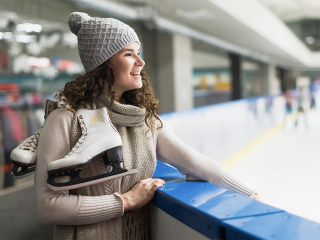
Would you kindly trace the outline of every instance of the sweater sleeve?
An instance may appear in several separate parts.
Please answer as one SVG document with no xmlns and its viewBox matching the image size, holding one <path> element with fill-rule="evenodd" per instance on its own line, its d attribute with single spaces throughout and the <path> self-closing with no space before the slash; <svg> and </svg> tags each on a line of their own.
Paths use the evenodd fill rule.
<svg viewBox="0 0 320 240">
<path fill-rule="evenodd" d="M 46 186 L 47 178 L 47 167 L 49 163 L 55 160 L 60 159 L 69 153 L 70 149 L 71 125 L 73 114 L 65 109 L 57 109 L 51 113 L 45 122 L 38 144 L 37 163 L 36 167 L 35 180 L 36 195 L 38 210 L 41 218 L 46 224 L 63 225 L 75 225 L 90 224 L 115 218 L 123 215 L 123 201 L 119 194 L 115 193 L 110 195 L 94 196 L 69 195 L 69 191 L 52 191 Z"/>
<path fill-rule="evenodd" d="M 164 123 L 164 127 L 159 131 L 157 138 L 157 158 L 161 161 L 172 165 L 178 168 L 181 173 L 185 174 L 189 174 L 197 178 L 211 183 L 245 196 L 252 197 L 255 191 L 249 188 L 237 180 L 228 173 L 220 164 L 213 160 L 199 153 L 180 140 Z"/>
</svg>

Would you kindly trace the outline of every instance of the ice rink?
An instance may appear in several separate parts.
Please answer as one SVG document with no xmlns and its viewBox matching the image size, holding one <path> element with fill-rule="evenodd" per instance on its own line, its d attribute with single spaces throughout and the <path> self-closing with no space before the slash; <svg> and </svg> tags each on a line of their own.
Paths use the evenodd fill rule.
<svg viewBox="0 0 320 240">
<path fill-rule="evenodd" d="M 175 134 L 190 146 L 201 153 L 221 164 L 234 176 L 251 188 L 257 191 L 265 203 L 297 215 L 320 223 L 320 211 L 318 207 L 320 196 L 317 186 L 320 182 L 320 160 L 319 156 L 320 132 L 320 95 L 317 93 L 316 100 L 317 104 L 315 109 L 309 109 L 303 113 L 297 114 L 297 106 L 295 101 L 292 114 L 286 113 L 285 100 L 281 95 L 272 99 L 266 97 L 237 101 L 227 104 L 220 104 L 183 112 L 164 115 L 163 118 Z"/>
<path fill-rule="evenodd" d="M 274 131 L 252 147 L 242 156 L 228 166 L 226 166 L 229 171 L 245 183 L 257 190 L 265 203 L 282 209 L 302 217 L 318 222 L 320 222 L 320 207 L 319 209 L 320 195 L 319 187 L 320 181 L 320 159 L 319 155 L 320 139 L 320 109 L 318 105 L 317 109 L 308 111 L 305 115 L 301 114 L 298 117 L 298 123 L 296 127 L 292 118 L 288 119 L 284 126 Z"/>
</svg>

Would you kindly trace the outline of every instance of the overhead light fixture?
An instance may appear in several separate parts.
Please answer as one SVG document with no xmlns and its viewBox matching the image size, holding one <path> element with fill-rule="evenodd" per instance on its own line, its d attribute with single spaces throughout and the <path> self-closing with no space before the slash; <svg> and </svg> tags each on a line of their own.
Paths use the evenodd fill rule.
<svg viewBox="0 0 320 240">
<path fill-rule="evenodd" d="M 9 41 L 13 41 L 14 40 L 14 36 L 12 32 L 0 32 L 0 39 L 4 39 Z"/>
<path fill-rule="evenodd" d="M 176 11 L 177 15 L 190 20 L 208 19 L 212 19 L 211 20 L 215 19 L 215 16 L 211 13 L 209 12 L 205 9 L 194 10 L 190 11 L 186 11 L 180 8 L 176 9 Z"/>
<path fill-rule="evenodd" d="M 305 39 L 306 43 L 311 45 L 312 44 L 315 42 L 315 38 L 312 36 L 307 36 Z"/>
<path fill-rule="evenodd" d="M 42 31 L 42 26 L 39 24 L 35 24 L 25 23 L 23 24 L 17 24 L 16 29 L 17 31 L 32 32 L 38 32 L 38 33 Z"/>
<path fill-rule="evenodd" d="M 16 41 L 19 42 L 25 43 L 36 42 L 37 40 L 37 36 L 33 35 L 17 35 L 16 37 Z"/>
</svg>

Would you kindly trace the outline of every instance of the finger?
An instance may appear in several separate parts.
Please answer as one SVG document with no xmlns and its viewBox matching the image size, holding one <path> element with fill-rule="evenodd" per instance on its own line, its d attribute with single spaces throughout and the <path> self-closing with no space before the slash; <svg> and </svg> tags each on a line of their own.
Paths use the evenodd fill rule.
<svg viewBox="0 0 320 240">
<path fill-rule="evenodd" d="M 153 178 L 148 178 L 140 180 L 140 182 L 148 182 L 153 181 Z"/>
<path fill-rule="evenodd" d="M 158 180 L 165 181 L 163 179 L 157 178 L 153 178 L 153 180 Z"/>
<path fill-rule="evenodd" d="M 146 186 L 150 185 L 153 181 L 153 179 L 152 178 L 149 178 L 141 180 L 137 183 L 142 186 Z"/>
<path fill-rule="evenodd" d="M 158 179 L 154 179 L 153 178 L 154 182 L 158 182 L 164 184 L 166 182 L 164 180 L 160 179 L 156 178 Z"/>
<path fill-rule="evenodd" d="M 151 185 L 156 184 L 154 183 L 159 183 L 163 185 L 165 183 L 162 179 L 158 178 L 151 178 L 151 181 L 146 182 Z"/>
<path fill-rule="evenodd" d="M 154 191 L 159 188 L 163 186 L 163 183 L 161 182 L 158 182 L 154 183 L 152 187 Z"/>
<path fill-rule="evenodd" d="M 165 181 L 161 180 L 158 180 L 153 183 L 158 184 L 162 186 L 163 184 L 164 186 Z"/>
</svg>

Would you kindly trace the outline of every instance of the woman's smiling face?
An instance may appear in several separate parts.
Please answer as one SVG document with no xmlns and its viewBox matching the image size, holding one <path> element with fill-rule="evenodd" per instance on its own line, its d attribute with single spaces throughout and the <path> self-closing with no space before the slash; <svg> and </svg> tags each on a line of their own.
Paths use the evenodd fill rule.
<svg viewBox="0 0 320 240">
<path fill-rule="evenodd" d="M 140 54 L 140 46 L 138 42 L 133 42 L 127 45 L 114 55 L 110 59 L 107 63 L 109 67 L 113 69 L 115 80 L 114 84 L 112 85 L 112 89 L 116 94 L 122 96 L 123 92 L 134 89 L 138 89 L 142 87 L 142 81 L 140 73 L 145 63 L 139 56 Z"/>
</svg>

